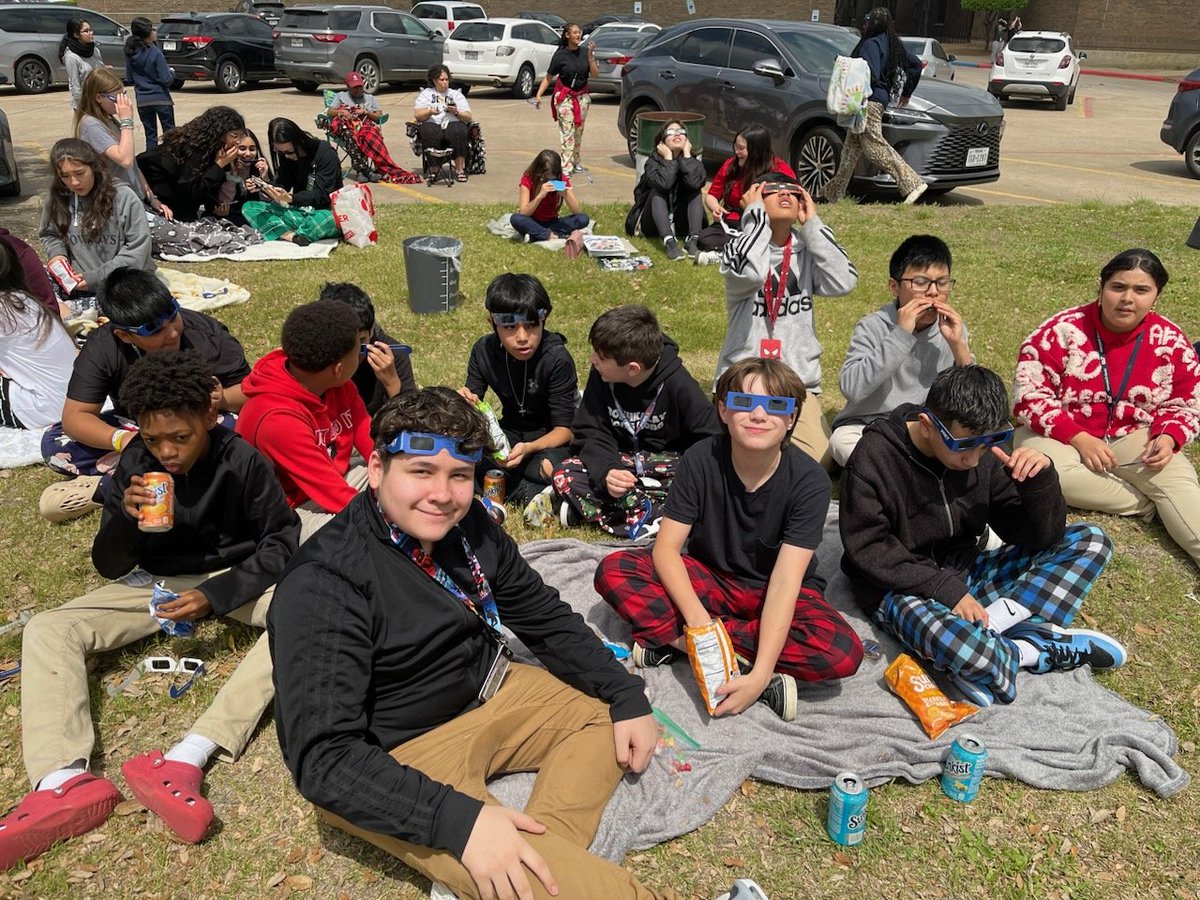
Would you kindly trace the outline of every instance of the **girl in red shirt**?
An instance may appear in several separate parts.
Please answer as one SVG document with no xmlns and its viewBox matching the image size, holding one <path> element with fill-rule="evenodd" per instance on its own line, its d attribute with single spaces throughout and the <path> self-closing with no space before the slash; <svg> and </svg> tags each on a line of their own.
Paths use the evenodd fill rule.
<svg viewBox="0 0 1200 900">
<path fill-rule="evenodd" d="M 772 153 L 770 132 L 761 124 L 753 124 L 734 135 L 734 155 L 725 161 L 716 174 L 704 198 L 705 206 L 713 218 L 713 223 L 700 233 L 698 246 L 701 251 L 719 251 L 739 229 L 743 194 L 752 180 L 763 174 L 774 171 L 795 177 L 795 173 L 788 163 Z"/>
<path fill-rule="evenodd" d="M 512 228 L 532 242 L 545 241 L 555 236 L 568 238 L 576 231 L 586 228 L 591 219 L 584 212 L 563 169 L 561 156 L 556 150 L 545 149 L 536 156 L 520 178 L 518 210 L 510 217 Z M 561 207 L 564 202 L 571 214 L 560 216 Z"/>
</svg>

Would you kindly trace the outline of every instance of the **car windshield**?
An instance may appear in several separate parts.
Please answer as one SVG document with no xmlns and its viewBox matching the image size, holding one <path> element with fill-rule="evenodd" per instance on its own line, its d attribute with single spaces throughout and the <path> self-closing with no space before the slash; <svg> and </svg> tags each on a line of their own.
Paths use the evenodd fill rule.
<svg viewBox="0 0 1200 900">
<path fill-rule="evenodd" d="M 457 41 L 498 42 L 503 38 L 505 26 L 497 23 L 473 22 L 460 25 L 452 32 L 448 40 Z"/>
<path fill-rule="evenodd" d="M 473 7 L 454 7 L 452 10 L 452 17 L 457 21 L 461 21 L 481 19 L 485 18 L 486 14 L 483 10 Z"/>
<path fill-rule="evenodd" d="M 360 15 L 358 11 L 343 10 L 297 9 L 289 9 L 284 11 L 280 26 L 281 28 L 312 29 L 319 30 L 324 29 L 353 30 L 357 27 Z"/>
<path fill-rule="evenodd" d="M 849 56 L 858 42 L 857 38 L 848 32 L 825 32 L 819 35 L 810 32 L 794 31 L 774 32 L 787 46 L 807 71 L 826 73 L 832 71 L 836 57 L 840 55 Z"/>
<path fill-rule="evenodd" d="M 903 38 L 902 42 L 905 48 L 918 55 L 923 52 L 925 48 L 925 40 Z"/>
<path fill-rule="evenodd" d="M 598 35 L 595 42 L 597 47 L 606 50 L 617 50 L 628 49 L 632 47 L 649 41 L 650 36 L 641 32 L 625 31 L 611 32 L 605 31 Z"/>
<path fill-rule="evenodd" d="M 1009 41 L 1008 49 L 1014 52 L 1041 54 L 1053 54 L 1063 51 L 1066 47 L 1066 42 L 1058 38 L 1036 37 L 1024 37 L 1018 36 Z"/>
</svg>

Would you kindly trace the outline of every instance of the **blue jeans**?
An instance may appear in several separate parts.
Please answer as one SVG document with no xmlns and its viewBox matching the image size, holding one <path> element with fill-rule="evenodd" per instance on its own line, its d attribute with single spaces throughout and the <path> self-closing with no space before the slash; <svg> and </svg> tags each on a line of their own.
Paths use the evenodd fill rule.
<svg viewBox="0 0 1200 900">
<path fill-rule="evenodd" d="M 144 106 L 138 105 L 138 113 L 144 128 L 146 139 L 146 147 L 147 151 L 155 149 L 158 143 L 158 124 L 161 123 L 163 133 L 175 127 L 174 110 L 173 105 L 158 105 Z"/>
<path fill-rule="evenodd" d="M 557 218 L 546 222 L 540 222 L 529 216 L 515 213 L 510 216 L 511 225 L 518 233 L 528 236 L 531 242 L 538 242 L 547 240 L 552 237 L 552 233 L 560 237 L 568 237 L 573 231 L 585 228 L 590 222 L 589 216 L 584 213 L 579 213 Z"/>
</svg>

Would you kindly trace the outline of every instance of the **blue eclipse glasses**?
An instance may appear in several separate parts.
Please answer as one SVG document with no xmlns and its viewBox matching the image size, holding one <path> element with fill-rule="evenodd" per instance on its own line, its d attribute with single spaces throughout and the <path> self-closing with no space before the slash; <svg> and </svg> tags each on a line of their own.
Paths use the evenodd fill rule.
<svg viewBox="0 0 1200 900">
<path fill-rule="evenodd" d="M 922 408 L 922 412 L 927 415 L 934 424 L 947 448 L 953 452 L 962 452 L 982 447 L 988 447 L 997 446 L 1008 442 L 1012 437 L 1014 430 L 1011 426 L 1001 431 L 983 435 L 975 435 L 959 438 L 954 437 L 946 426 L 927 408 Z"/>
<path fill-rule="evenodd" d="M 761 407 L 768 415 L 789 416 L 795 411 L 796 401 L 794 397 L 789 397 L 753 394 L 733 391 L 728 391 L 723 402 L 728 410 L 736 412 L 751 412 L 756 408 Z"/>
<path fill-rule="evenodd" d="M 180 306 L 177 300 L 172 298 L 170 311 L 165 313 L 150 324 L 144 324 L 136 327 L 114 323 L 111 323 L 114 328 L 143 337 L 150 337 L 157 334 L 170 322 L 180 314 Z"/>
<path fill-rule="evenodd" d="M 393 343 L 387 345 L 394 355 L 411 354 L 413 349 L 410 345 L 399 343 Z M 360 345 L 360 357 L 366 358 L 369 354 L 369 350 L 374 342 L 369 343 L 364 343 Z"/>
<path fill-rule="evenodd" d="M 428 433 L 401 431 L 387 446 L 387 450 L 390 454 L 403 453 L 422 456 L 433 456 L 445 449 L 454 459 L 473 464 L 481 461 L 483 453 L 482 448 L 471 451 L 464 450 L 460 441 L 441 435 Z"/>
<path fill-rule="evenodd" d="M 494 325 L 502 327 L 515 327 L 519 325 L 524 325 L 529 326 L 543 323 L 547 315 L 547 310 L 538 309 L 536 321 L 522 313 L 489 313 Z"/>
</svg>

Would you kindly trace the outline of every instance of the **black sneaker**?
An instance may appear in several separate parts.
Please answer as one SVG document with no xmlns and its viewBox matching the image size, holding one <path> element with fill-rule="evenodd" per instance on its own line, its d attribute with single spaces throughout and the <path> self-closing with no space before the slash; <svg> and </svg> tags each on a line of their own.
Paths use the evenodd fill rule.
<svg viewBox="0 0 1200 900">
<path fill-rule="evenodd" d="M 798 705 L 798 693 L 795 678 L 789 675 L 779 673 L 775 673 L 757 702 L 765 704 L 785 722 L 795 721 Z"/>
<path fill-rule="evenodd" d="M 685 253 L 690 257 L 695 258 L 699 252 L 698 247 L 698 236 L 689 236 L 685 238 L 684 247 Z"/>
<path fill-rule="evenodd" d="M 671 664 L 685 656 L 683 652 L 670 646 L 656 647 L 648 647 L 635 643 L 633 648 L 632 655 L 634 666 L 638 668 L 656 667 Z"/>
<path fill-rule="evenodd" d="M 672 237 L 668 237 L 664 239 L 664 247 L 666 255 L 669 260 L 675 261 L 683 259 L 687 257 L 687 253 L 680 247 L 676 238 Z"/>
</svg>

